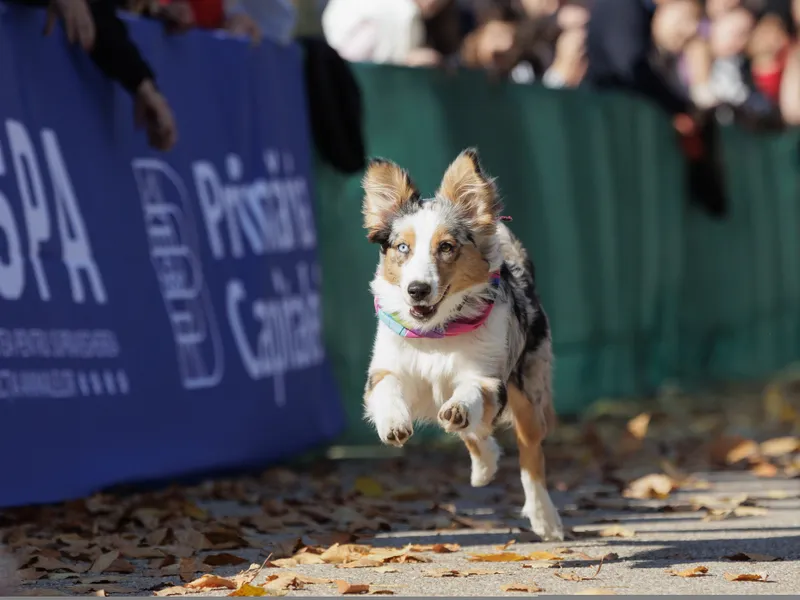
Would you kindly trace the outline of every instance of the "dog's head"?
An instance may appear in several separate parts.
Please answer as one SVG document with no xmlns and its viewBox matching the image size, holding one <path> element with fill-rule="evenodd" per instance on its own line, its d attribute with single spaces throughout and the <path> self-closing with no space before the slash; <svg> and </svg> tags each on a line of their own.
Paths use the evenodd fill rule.
<svg viewBox="0 0 800 600">
<path fill-rule="evenodd" d="M 364 223 L 370 241 L 380 245 L 382 258 L 371 288 L 385 310 L 397 313 L 421 329 L 436 327 L 450 318 L 455 312 L 464 310 L 464 299 L 472 292 L 487 288 L 491 270 L 499 267 L 497 244 L 495 238 L 501 205 L 495 183 L 482 170 L 477 153 L 474 149 L 467 149 L 460 154 L 447 169 L 440 186 L 433 198 L 422 198 L 408 173 L 393 162 L 377 158 L 370 162 L 363 180 L 365 196 L 363 205 Z"/>
</svg>

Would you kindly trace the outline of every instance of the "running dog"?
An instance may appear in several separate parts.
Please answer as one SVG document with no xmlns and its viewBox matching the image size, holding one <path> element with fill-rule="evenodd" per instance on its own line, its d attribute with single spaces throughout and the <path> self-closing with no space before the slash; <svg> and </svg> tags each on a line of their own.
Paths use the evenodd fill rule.
<svg viewBox="0 0 800 600">
<path fill-rule="evenodd" d="M 534 268 L 523 246 L 502 221 L 500 198 L 493 179 L 482 170 L 476 149 L 466 149 L 450 164 L 434 197 L 423 199 L 406 170 L 385 159 L 371 159 L 362 182 L 364 226 L 369 240 L 380 247 L 380 260 L 371 286 L 378 323 L 364 397 L 366 416 L 384 443 L 401 447 L 413 434 L 415 421 L 438 421 L 445 431 L 459 434 L 471 455 L 471 482 L 474 487 L 487 485 L 496 474 L 500 448 L 492 434 L 497 426 L 513 426 L 518 444 L 525 502 L 522 514 L 530 520 L 532 530 L 544 540 L 563 540 L 563 525 L 546 489 L 544 456 L 540 445 L 555 420 L 551 387 L 552 348 L 549 324 L 535 289 Z"/>
</svg>

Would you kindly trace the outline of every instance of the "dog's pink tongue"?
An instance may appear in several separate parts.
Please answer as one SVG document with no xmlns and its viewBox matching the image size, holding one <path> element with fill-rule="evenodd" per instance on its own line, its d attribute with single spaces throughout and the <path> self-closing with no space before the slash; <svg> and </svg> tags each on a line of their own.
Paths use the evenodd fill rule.
<svg viewBox="0 0 800 600">
<path fill-rule="evenodd" d="M 433 313 L 433 307 L 429 306 L 414 306 L 412 310 L 415 313 L 420 316 L 427 316 Z"/>
</svg>

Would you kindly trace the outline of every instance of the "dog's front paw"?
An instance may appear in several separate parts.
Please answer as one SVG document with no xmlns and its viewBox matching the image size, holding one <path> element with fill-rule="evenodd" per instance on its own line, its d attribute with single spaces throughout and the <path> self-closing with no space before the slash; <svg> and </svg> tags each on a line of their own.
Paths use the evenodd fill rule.
<svg viewBox="0 0 800 600">
<path fill-rule="evenodd" d="M 448 432 L 462 431 L 468 428 L 470 424 L 469 411 L 467 406 L 463 403 L 450 400 L 442 406 L 438 414 L 438 419 L 443 428 Z"/>
<path fill-rule="evenodd" d="M 379 435 L 383 443 L 397 447 L 402 447 L 413 434 L 413 426 L 410 424 L 387 428 L 385 431 L 379 431 Z"/>
</svg>

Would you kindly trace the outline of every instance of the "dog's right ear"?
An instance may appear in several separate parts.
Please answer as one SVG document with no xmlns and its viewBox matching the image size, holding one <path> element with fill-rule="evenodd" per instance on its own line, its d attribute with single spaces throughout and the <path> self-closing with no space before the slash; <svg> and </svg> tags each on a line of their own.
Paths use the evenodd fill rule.
<svg viewBox="0 0 800 600">
<path fill-rule="evenodd" d="M 364 226 L 367 230 L 367 237 L 372 242 L 383 244 L 387 243 L 391 230 L 391 220 L 406 204 L 419 199 L 419 192 L 407 172 L 392 161 L 379 158 L 370 160 L 362 181 L 362 186 L 365 194 L 362 209 L 364 217 Z"/>
</svg>

